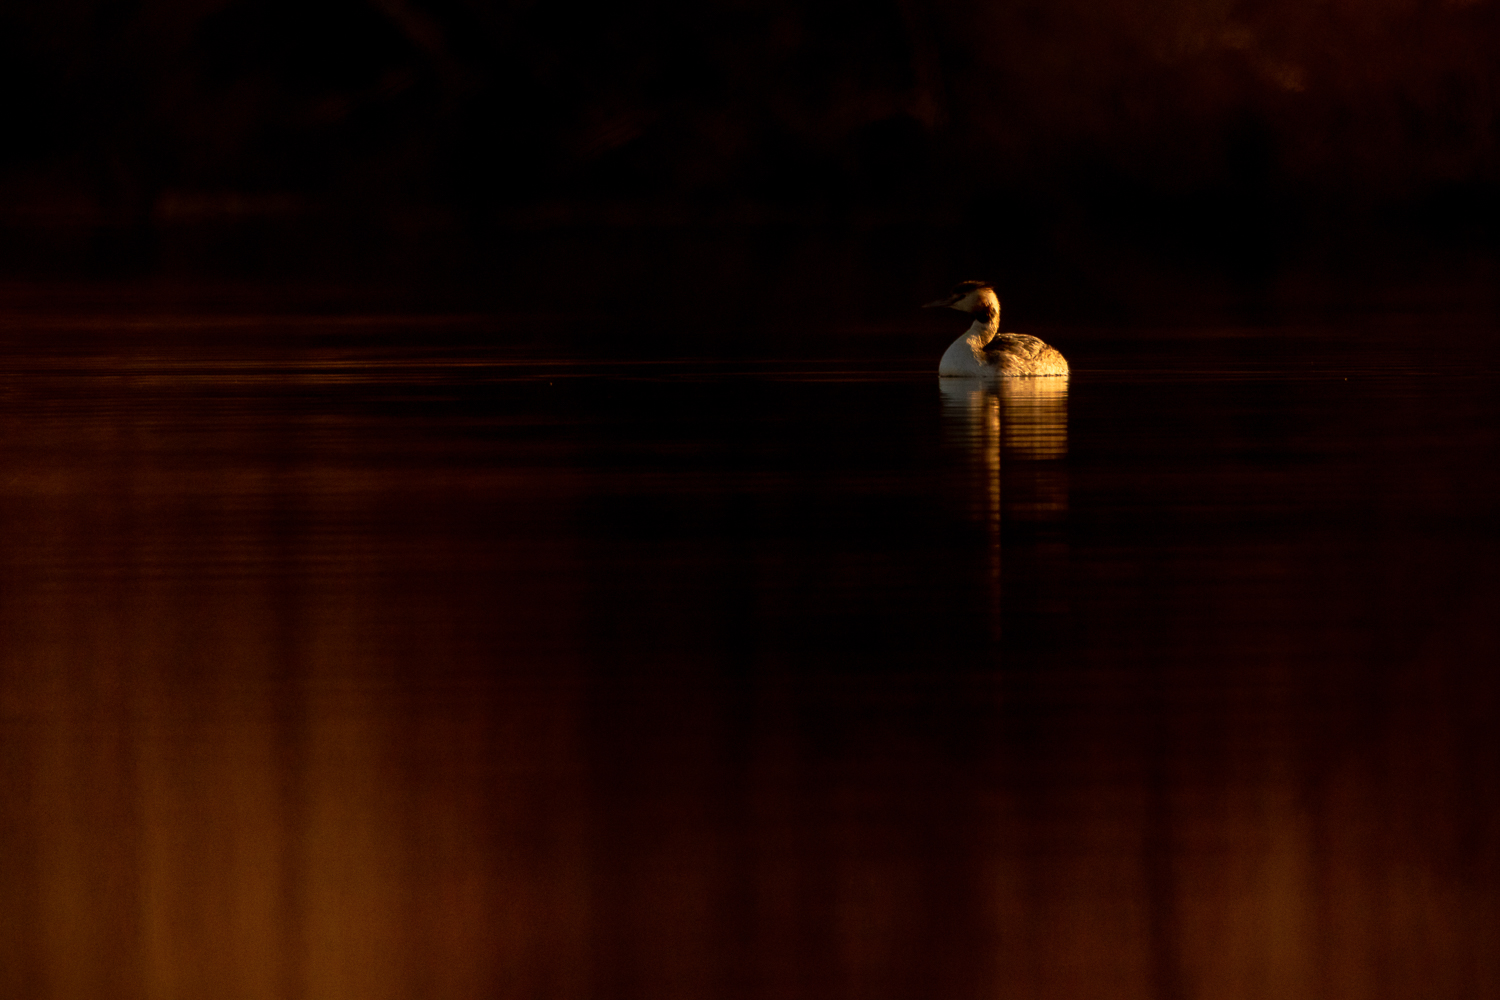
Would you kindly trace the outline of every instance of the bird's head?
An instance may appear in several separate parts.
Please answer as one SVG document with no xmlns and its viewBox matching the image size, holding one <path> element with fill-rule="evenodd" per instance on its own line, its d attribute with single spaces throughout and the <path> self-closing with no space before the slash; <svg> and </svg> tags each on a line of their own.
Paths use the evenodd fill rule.
<svg viewBox="0 0 1500 1000">
<path fill-rule="evenodd" d="M 967 313 L 975 313 L 992 311 L 999 313 L 999 301 L 991 285 L 985 282 L 967 281 L 957 284 L 948 296 L 926 304 L 923 308 L 945 308 Z"/>
</svg>

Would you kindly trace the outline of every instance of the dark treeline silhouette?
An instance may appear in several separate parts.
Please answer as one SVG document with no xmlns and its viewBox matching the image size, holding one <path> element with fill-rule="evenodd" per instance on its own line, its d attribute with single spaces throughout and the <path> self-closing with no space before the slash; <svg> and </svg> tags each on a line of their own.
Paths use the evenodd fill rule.
<svg viewBox="0 0 1500 1000">
<path fill-rule="evenodd" d="M 603 9 L 570 0 L 238 0 L 192 3 L 70 0 L 9 4 L 0 16 L 0 105 L 9 137 L 0 159 L 0 193 L 12 263 L 32 255 L 37 232 L 82 230 L 105 257 L 148 259 L 160 232 L 182 224 L 305 226 L 316 217 L 389 242 L 391 223 L 486 236 L 518 227 L 611 220 L 614 224 L 778 223 L 862 229 L 897 223 L 996 231 L 1028 249 L 1123 245 L 1158 259 L 1208 265 L 1256 280 L 1305 247 L 1421 243 L 1489 252 L 1500 234 L 1500 8 L 1492 2 L 1255 2 L 884 0 L 792 4 L 775 0 L 649 0 Z"/>
</svg>

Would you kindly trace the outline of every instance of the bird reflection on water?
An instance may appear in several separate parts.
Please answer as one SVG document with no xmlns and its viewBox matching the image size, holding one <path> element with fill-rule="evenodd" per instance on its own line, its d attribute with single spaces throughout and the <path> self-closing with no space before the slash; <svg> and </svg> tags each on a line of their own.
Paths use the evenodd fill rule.
<svg viewBox="0 0 1500 1000">
<path fill-rule="evenodd" d="M 991 616 L 998 629 L 1002 572 L 1002 522 L 1060 522 L 1068 510 L 1068 479 L 1063 463 L 1068 447 L 1067 405 L 1069 380 L 1066 376 L 1053 378 L 939 378 L 945 427 L 950 442 L 966 451 L 974 488 L 970 491 L 972 515 L 984 521 L 989 552 L 988 574 L 991 592 Z"/>
<path fill-rule="evenodd" d="M 1002 512 L 1001 469 L 1007 469 L 1007 485 L 1011 487 L 1003 498 L 1005 517 L 1026 520 L 1047 519 L 1064 515 L 1068 506 L 1066 473 L 1056 461 L 1066 457 L 1068 448 L 1067 406 L 1068 400 L 1068 378 L 1040 379 L 941 379 L 939 383 L 949 439 L 967 449 L 974 467 L 986 470 L 987 506 L 998 523 Z M 1013 463 L 1027 463 L 1012 468 Z"/>
</svg>

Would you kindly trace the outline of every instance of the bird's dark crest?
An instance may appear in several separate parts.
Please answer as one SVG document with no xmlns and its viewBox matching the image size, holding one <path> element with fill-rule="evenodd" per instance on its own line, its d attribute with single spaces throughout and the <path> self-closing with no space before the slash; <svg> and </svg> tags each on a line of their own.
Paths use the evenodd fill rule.
<svg viewBox="0 0 1500 1000">
<path fill-rule="evenodd" d="M 957 295 L 964 295 L 982 288 L 994 288 L 989 282 L 979 281 L 965 281 L 957 284 L 952 290 L 952 294 Z"/>
</svg>

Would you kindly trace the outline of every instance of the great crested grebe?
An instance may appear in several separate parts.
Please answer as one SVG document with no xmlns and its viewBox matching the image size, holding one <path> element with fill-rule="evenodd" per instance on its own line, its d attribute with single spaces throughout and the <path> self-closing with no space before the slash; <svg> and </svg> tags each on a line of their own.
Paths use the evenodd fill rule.
<svg viewBox="0 0 1500 1000">
<path fill-rule="evenodd" d="M 956 339 L 943 355 L 939 368 L 939 376 L 957 377 L 993 375 L 1006 376 L 1065 376 L 1070 372 L 1067 362 L 1057 350 L 1036 337 L 1015 333 L 999 333 L 1000 302 L 992 287 L 985 282 L 967 281 L 956 286 L 948 297 L 927 304 L 924 308 L 946 308 L 971 314 L 974 320 L 967 331 Z"/>
</svg>

